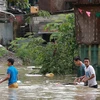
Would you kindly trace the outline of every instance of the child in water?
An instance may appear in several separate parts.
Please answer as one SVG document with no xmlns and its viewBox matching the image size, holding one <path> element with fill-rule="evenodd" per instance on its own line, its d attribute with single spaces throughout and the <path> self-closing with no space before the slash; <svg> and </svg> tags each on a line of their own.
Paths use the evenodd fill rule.
<svg viewBox="0 0 100 100">
<path fill-rule="evenodd" d="M 14 59 L 10 58 L 6 61 L 8 61 L 7 66 L 8 64 L 7 75 L 4 79 L 0 80 L 0 84 L 1 83 L 8 80 L 8 87 L 11 88 L 18 88 L 17 80 L 18 78 L 18 70 L 13 66 L 14 62 Z"/>
</svg>

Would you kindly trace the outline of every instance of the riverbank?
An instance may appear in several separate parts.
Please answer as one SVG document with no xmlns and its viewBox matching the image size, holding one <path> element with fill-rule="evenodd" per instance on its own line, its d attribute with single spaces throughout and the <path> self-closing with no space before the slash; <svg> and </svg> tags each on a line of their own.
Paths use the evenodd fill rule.
<svg viewBox="0 0 100 100">
<path fill-rule="evenodd" d="M 16 56 L 13 52 L 9 51 L 8 50 L 7 54 L 3 55 L 5 56 L 0 57 L 0 65 L 1 65 L 5 66 L 7 63 L 7 59 L 9 58 L 13 58 L 15 61 L 14 65 L 17 66 L 22 66 L 23 64 L 22 60 Z"/>
</svg>

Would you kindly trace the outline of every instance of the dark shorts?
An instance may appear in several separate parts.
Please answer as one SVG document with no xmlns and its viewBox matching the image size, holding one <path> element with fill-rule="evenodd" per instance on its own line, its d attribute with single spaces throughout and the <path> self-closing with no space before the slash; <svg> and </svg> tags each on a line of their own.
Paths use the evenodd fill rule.
<svg viewBox="0 0 100 100">
<path fill-rule="evenodd" d="M 89 86 L 92 88 L 98 88 L 98 85 L 93 85 L 95 86 Z"/>
</svg>

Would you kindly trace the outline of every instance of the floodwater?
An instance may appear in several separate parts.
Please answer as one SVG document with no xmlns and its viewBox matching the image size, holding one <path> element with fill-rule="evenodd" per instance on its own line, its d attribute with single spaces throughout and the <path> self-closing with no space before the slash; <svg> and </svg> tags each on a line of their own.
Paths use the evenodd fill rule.
<svg viewBox="0 0 100 100">
<path fill-rule="evenodd" d="M 75 78 L 71 75 L 63 76 L 57 76 L 53 78 L 48 78 L 44 76 L 38 75 L 30 75 L 26 74 L 30 71 L 29 70 L 25 68 L 18 68 L 19 72 L 19 88 L 17 89 L 9 89 L 7 86 L 7 82 L 5 82 L 1 84 L 0 85 L 0 100 L 100 100 L 100 85 L 98 89 L 91 88 L 80 85 L 67 85 L 64 83 L 68 83 L 73 81 L 74 79 Z M 2 75 L 0 76 L 1 78 L 5 76 L 6 75 Z"/>
</svg>

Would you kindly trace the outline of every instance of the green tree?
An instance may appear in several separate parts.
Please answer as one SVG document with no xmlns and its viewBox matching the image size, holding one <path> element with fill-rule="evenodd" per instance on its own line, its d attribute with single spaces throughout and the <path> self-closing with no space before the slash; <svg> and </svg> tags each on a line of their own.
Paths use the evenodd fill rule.
<svg viewBox="0 0 100 100">
<path fill-rule="evenodd" d="M 46 57 L 43 57 L 44 59 L 42 63 L 42 67 L 43 66 L 41 70 L 42 73 L 52 72 L 57 74 L 61 74 L 72 73 L 73 69 L 73 57 L 78 54 L 77 45 L 75 40 L 74 27 L 75 29 L 74 18 L 74 14 L 69 14 L 65 15 L 60 15 L 60 19 L 59 17 L 57 21 L 56 19 L 55 22 L 51 23 L 46 26 L 46 28 L 50 29 L 50 31 L 56 31 L 54 30 L 58 31 L 56 32 L 51 35 L 51 39 L 56 39 L 56 43 L 54 44 L 51 43 L 47 44 L 46 49 L 43 55 Z"/>
<path fill-rule="evenodd" d="M 22 58 L 25 63 L 30 64 L 37 66 L 42 66 L 40 72 L 44 74 L 50 72 L 54 73 L 55 74 L 67 74 L 72 73 L 73 69 L 73 57 L 78 54 L 77 45 L 75 39 L 75 35 L 74 30 L 75 26 L 74 25 L 74 14 L 68 14 L 64 15 L 60 15 L 60 17 L 54 21 L 46 25 L 45 29 L 49 29 L 49 31 L 53 31 L 53 33 L 50 38 L 51 40 L 53 39 L 56 41 L 54 42 L 50 42 L 46 44 L 48 45 L 43 46 L 42 44 L 44 40 L 40 37 L 34 37 L 34 35 L 32 34 L 27 38 L 22 38 L 14 40 L 11 44 L 14 49 L 14 50 L 18 56 Z"/>
<path fill-rule="evenodd" d="M 30 11 L 30 7 L 29 0 L 8 0 L 8 4 L 10 4 L 15 7 L 20 8 L 22 10 L 27 11 L 28 14 Z"/>
</svg>

